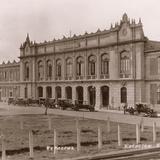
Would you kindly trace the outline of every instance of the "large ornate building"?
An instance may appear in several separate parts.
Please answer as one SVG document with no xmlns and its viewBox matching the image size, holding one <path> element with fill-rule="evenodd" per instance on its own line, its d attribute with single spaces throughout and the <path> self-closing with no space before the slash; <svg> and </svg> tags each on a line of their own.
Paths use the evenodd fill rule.
<svg viewBox="0 0 160 160">
<path fill-rule="evenodd" d="M 20 95 L 25 98 L 38 98 L 42 97 L 59 98 L 66 98 L 76 100 L 76 99 L 86 101 L 91 104 L 95 104 L 96 110 L 103 109 L 110 107 L 117 108 L 123 103 L 127 103 L 129 106 L 133 106 L 138 102 L 144 102 L 153 104 L 157 107 L 160 102 L 160 43 L 148 40 L 144 34 L 141 19 L 137 24 L 134 19 L 130 21 L 126 13 L 124 14 L 119 24 L 118 22 L 108 30 L 102 31 L 98 29 L 97 32 L 88 34 L 87 32 L 83 35 L 74 35 L 68 38 L 64 37 L 60 40 L 46 41 L 42 43 L 31 42 L 28 34 L 26 40 L 20 47 L 20 63 L 19 61 L 20 79 L 19 83 L 20 89 Z"/>
</svg>

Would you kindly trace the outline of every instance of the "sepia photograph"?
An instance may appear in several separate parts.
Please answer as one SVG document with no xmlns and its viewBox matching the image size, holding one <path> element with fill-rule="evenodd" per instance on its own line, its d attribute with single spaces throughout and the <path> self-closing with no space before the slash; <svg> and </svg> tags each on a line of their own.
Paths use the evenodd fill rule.
<svg viewBox="0 0 160 160">
<path fill-rule="evenodd" d="M 160 160 L 160 6 L 160 0 L 124 0 L 0 0 L 0 95 L 0 160 Z"/>
</svg>

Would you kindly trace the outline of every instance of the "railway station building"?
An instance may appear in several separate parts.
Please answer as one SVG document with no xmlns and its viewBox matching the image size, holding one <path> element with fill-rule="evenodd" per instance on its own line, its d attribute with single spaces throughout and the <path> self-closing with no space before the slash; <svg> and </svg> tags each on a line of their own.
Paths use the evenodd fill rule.
<svg viewBox="0 0 160 160">
<path fill-rule="evenodd" d="M 24 98 L 32 98 L 36 99 L 49 97 L 50 98 L 65 98 L 75 100 L 81 100 L 86 101 L 90 104 L 94 104 L 96 110 L 117 109 L 125 103 L 132 107 L 137 103 L 148 103 L 153 105 L 157 108 L 160 104 L 160 42 L 149 40 L 144 34 L 141 19 L 137 23 L 133 18 L 131 21 L 125 13 L 119 23 L 115 23 L 115 25 L 111 25 L 110 29 L 101 31 L 99 28 L 95 33 L 85 33 L 82 35 L 74 35 L 71 37 L 64 37 L 58 40 L 54 39 L 51 41 L 46 41 L 42 43 L 38 43 L 34 41 L 31 41 L 29 35 L 27 35 L 25 42 L 20 45 L 20 61 L 16 64 L 19 68 L 19 95 Z"/>
</svg>

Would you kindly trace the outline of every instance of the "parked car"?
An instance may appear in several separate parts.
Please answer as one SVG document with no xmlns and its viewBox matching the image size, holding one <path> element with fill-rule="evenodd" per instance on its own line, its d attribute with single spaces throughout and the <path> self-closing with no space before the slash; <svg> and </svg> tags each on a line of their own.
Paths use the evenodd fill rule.
<svg viewBox="0 0 160 160">
<path fill-rule="evenodd" d="M 69 108 L 70 109 L 74 109 L 75 106 L 74 105 L 72 101 L 73 100 L 67 99 L 58 99 L 57 101 L 57 105 L 61 108 L 60 109 L 64 110 Z"/>
<path fill-rule="evenodd" d="M 30 98 L 28 100 L 29 105 L 39 104 L 39 100 L 38 99 L 34 99 Z"/>
<path fill-rule="evenodd" d="M 52 98 L 49 98 L 49 108 L 56 108 L 56 100 Z"/>
<path fill-rule="evenodd" d="M 87 104 L 89 103 L 86 101 L 76 100 L 75 102 L 75 106 L 74 110 L 78 111 L 82 109 L 86 109 L 90 111 L 95 111 L 94 105 Z"/>
<path fill-rule="evenodd" d="M 148 104 L 144 103 L 137 103 L 135 107 L 136 108 L 130 107 L 126 109 L 126 112 L 128 112 L 133 115 L 133 114 L 138 113 L 136 114 L 141 114 L 146 117 L 158 117 L 157 114 L 156 110 L 155 112 L 152 108 L 150 108 Z"/>
<path fill-rule="evenodd" d="M 8 105 L 13 104 L 14 104 L 15 100 L 15 99 L 10 97 L 8 100 Z"/>
<path fill-rule="evenodd" d="M 45 105 L 45 98 L 39 98 L 39 106 L 44 105 Z"/>
<path fill-rule="evenodd" d="M 29 102 L 28 99 L 18 98 L 16 99 L 15 99 L 13 103 L 15 104 L 13 105 L 20 105 L 29 106 Z"/>
</svg>

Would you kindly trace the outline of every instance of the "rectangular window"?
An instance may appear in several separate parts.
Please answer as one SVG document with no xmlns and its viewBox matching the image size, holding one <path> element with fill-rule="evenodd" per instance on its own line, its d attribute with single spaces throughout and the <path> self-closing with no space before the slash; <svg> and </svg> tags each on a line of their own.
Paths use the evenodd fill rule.
<svg viewBox="0 0 160 160">
<path fill-rule="evenodd" d="M 158 62 L 157 58 L 151 58 L 150 61 L 150 75 L 157 75 L 158 73 Z"/>
<path fill-rule="evenodd" d="M 152 104 L 156 104 L 157 102 L 157 84 L 151 84 L 150 87 L 150 103 Z"/>
<path fill-rule="evenodd" d="M 28 92 L 27 94 L 28 90 L 27 92 L 27 87 L 25 87 L 25 98 L 27 98 Z"/>
</svg>

